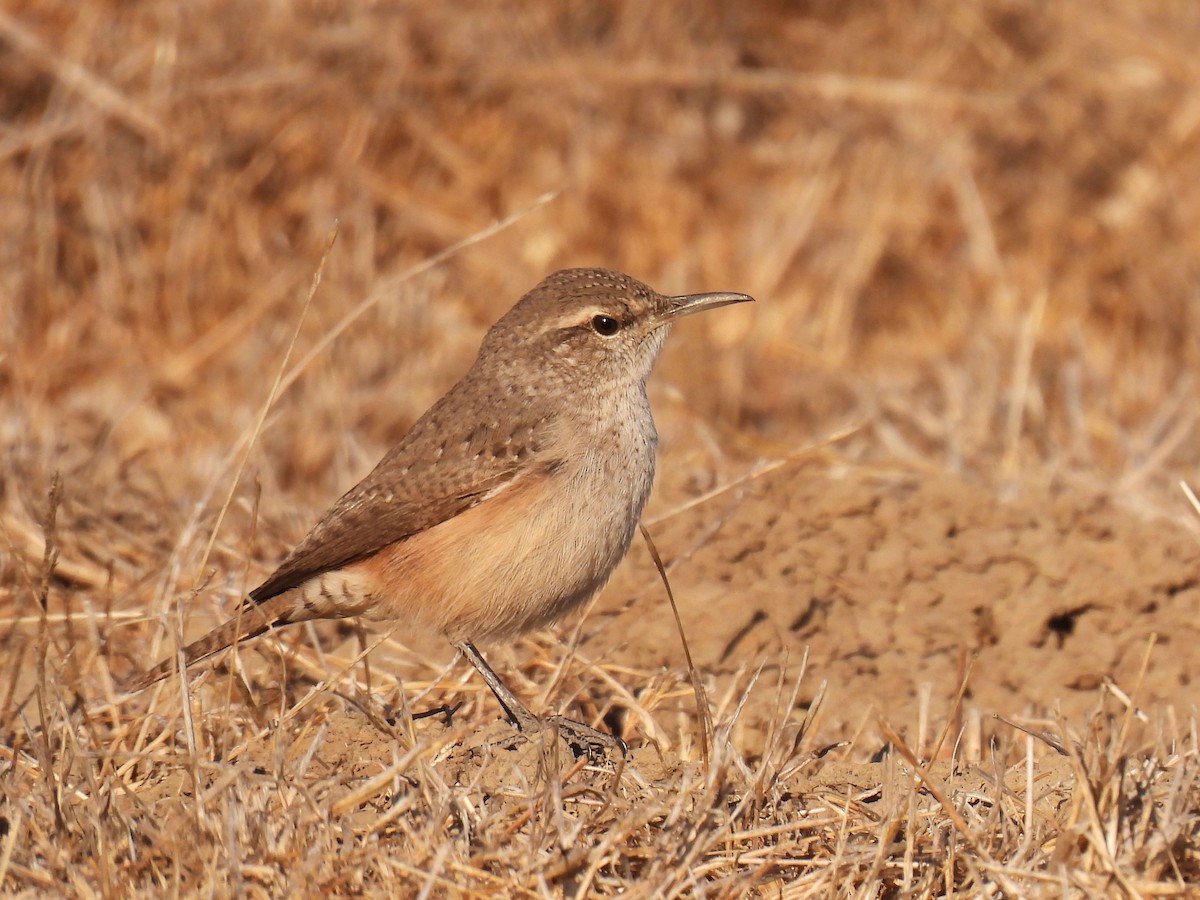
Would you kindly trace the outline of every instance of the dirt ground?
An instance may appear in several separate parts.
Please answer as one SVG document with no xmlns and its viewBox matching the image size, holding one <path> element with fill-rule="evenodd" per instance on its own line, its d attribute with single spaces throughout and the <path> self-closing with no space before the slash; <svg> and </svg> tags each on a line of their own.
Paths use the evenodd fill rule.
<svg viewBox="0 0 1200 900">
<path fill-rule="evenodd" d="M 650 526 L 674 589 L 695 664 L 720 692 L 756 669 L 767 683 L 794 678 L 805 659 L 808 673 L 795 709 L 806 710 L 820 681 L 828 683 L 820 733 L 829 740 L 848 739 L 876 714 L 898 723 L 916 723 L 921 703 L 944 719 L 964 684 L 965 715 L 1078 719 L 1095 705 L 1098 688 L 1139 684 L 1138 705 L 1155 710 L 1170 704 L 1184 711 L 1194 699 L 1192 650 L 1200 633 L 1195 614 L 1200 598 L 1200 543 L 1192 530 L 1122 509 L 1104 494 L 1061 488 L 1046 494 L 1006 497 L 957 477 L 874 467 L 850 467 L 796 461 L 754 470 L 713 492 L 652 516 Z M 564 642 L 568 655 L 643 672 L 684 667 L 679 633 L 646 546 L 638 544 L 590 610 L 544 635 L 548 647 Z M 425 659 L 448 662 L 453 654 L 434 637 L 398 630 L 390 636 Z M 762 727 L 776 711 L 778 698 L 760 689 L 741 715 L 742 725 Z M 201 634 L 220 617 L 199 615 L 189 621 L 188 634 Z"/>
<path fill-rule="evenodd" d="M 923 701 L 943 717 L 952 707 L 973 656 L 964 705 L 978 714 L 1077 720 L 1095 705 L 1098 687 L 1140 684 L 1139 705 L 1152 710 L 1170 704 L 1184 711 L 1195 699 L 1193 648 L 1200 646 L 1200 544 L 1194 532 L 1118 508 L 1109 497 L 1061 488 L 1048 496 L 999 498 L 994 491 L 959 478 L 881 469 L 837 469 L 799 462 L 740 479 L 717 494 L 655 517 L 652 528 L 675 592 L 695 665 L 719 687 L 761 667 L 766 682 L 787 681 L 807 659 L 807 683 L 795 709 L 806 709 L 818 682 L 828 682 L 821 734 L 831 741 L 853 736 L 869 713 L 912 724 Z M 684 657 L 659 577 L 641 544 L 577 627 L 570 652 L 634 670 L 679 669 Z M 742 715 L 742 723 L 762 725 L 777 711 L 774 693 L 760 690 Z M 560 626 L 552 633 L 570 638 L 573 629 Z M 436 652 L 436 647 L 418 639 L 410 643 Z"/>
<path fill-rule="evenodd" d="M 691 649 L 717 723 L 716 743 L 775 785 L 768 821 L 809 823 L 800 845 L 820 846 L 821 804 L 888 808 L 911 803 L 913 782 L 895 741 L 920 758 L 933 787 L 954 796 L 1027 795 L 1039 820 L 1052 823 L 1076 816 L 1081 771 L 1098 777 L 1111 766 L 1089 741 L 1113 741 L 1104 721 L 1125 722 L 1135 739 L 1172 747 L 1170 731 L 1193 703 L 1197 544 L 1193 531 L 1120 508 L 1105 494 L 1072 488 L 1007 495 L 957 476 L 845 463 L 822 449 L 751 469 L 699 494 L 670 469 L 649 524 L 669 573 Z M 703 803 L 702 736 L 674 622 L 646 546 L 640 544 L 587 613 L 509 648 L 487 648 L 494 663 L 536 709 L 560 709 L 621 734 L 631 747 L 627 759 L 578 760 L 566 743 L 543 739 L 512 745 L 512 731 L 468 668 L 435 639 L 392 637 L 371 653 L 369 671 L 353 664 L 365 637 L 345 627 L 318 626 L 322 655 L 297 628 L 242 649 L 237 678 L 222 663 L 196 680 L 190 691 L 198 737 L 211 761 L 200 768 L 127 763 L 122 771 L 139 782 L 131 826 L 157 840 L 194 828 L 194 799 L 235 789 L 240 804 L 267 817 L 296 817 L 299 804 L 333 811 L 348 833 L 374 833 L 426 851 L 425 864 L 437 866 L 436 842 L 393 830 L 399 811 L 428 803 L 483 846 L 502 846 L 556 804 L 568 833 L 621 832 L 641 808 L 668 798 Z M 535 826 L 553 878 L 568 894 L 590 870 L 584 847 Z M 179 724 L 175 681 L 149 699 L 168 728 L 137 759 Z M 209 877 L 204 856 L 176 855 L 179 877 L 198 884 Z M 776 873 L 757 888 L 822 892 L 822 884 Z M 345 872 L 326 861 L 302 871 L 345 887 Z M 402 710 L 436 709 L 447 702 L 457 711 L 408 723 Z M 321 690 L 319 680 L 352 669 L 359 681 Z M 279 784 L 304 785 L 302 798 L 278 804 Z M 217 619 L 201 612 L 189 619 L 188 633 L 200 633 Z M 654 882 L 655 868 L 637 851 L 640 884 Z M 1032 757 L 1018 727 L 1035 736 L 1042 751 Z M 487 890 L 488 879 L 472 870 L 473 891 Z M 134 671 L 160 650 L 132 658 Z M 17 693 L 36 690 L 22 678 Z"/>
<path fill-rule="evenodd" d="M 752 672 L 759 678 L 739 717 L 738 746 L 758 753 L 766 730 L 805 664 L 806 668 L 791 714 L 802 719 L 819 688 L 825 696 L 817 735 L 825 742 L 848 740 L 864 730 L 879 741 L 879 717 L 913 737 L 922 718 L 931 729 L 955 717 L 974 757 L 996 729 L 995 715 L 1022 721 L 1082 721 L 1110 685 L 1123 693 L 1138 684 L 1137 706 L 1158 717 L 1169 707 L 1184 715 L 1194 700 L 1193 673 L 1200 597 L 1200 545 L 1193 531 L 1124 510 L 1103 494 L 1070 489 L 1007 498 L 954 476 L 798 461 L 752 471 L 719 490 L 652 516 L 651 531 L 668 569 L 695 665 L 703 673 L 714 700 L 745 687 Z M 647 677 L 685 667 L 681 642 L 661 582 L 644 545 L 638 545 L 587 615 L 546 635 L 544 648 L 561 665 L 603 665 Z M 623 713 L 607 721 L 632 742 L 654 737 L 660 729 Z M 664 722 L 692 717 L 695 701 L 686 687 L 659 709 Z M 396 638 L 432 660 L 452 657 L 437 641 Z M 509 664 L 523 654 L 488 648 Z M 525 686 L 537 695 L 537 676 Z"/>
<path fill-rule="evenodd" d="M 806 653 L 809 670 L 803 705 L 819 680 L 829 682 L 823 726 L 831 738 L 852 736 L 870 709 L 897 723 L 915 723 L 924 685 L 933 710 L 947 715 L 974 656 L 965 694 L 965 707 L 982 715 L 1078 718 L 1095 704 L 1095 690 L 1110 680 L 1126 688 L 1138 682 L 1149 639 L 1158 636 L 1137 700 L 1148 708 L 1170 703 L 1185 710 L 1194 700 L 1192 648 L 1197 645 L 1200 547 L 1195 534 L 1123 511 L 1103 495 L 1064 490 L 1000 499 L 995 492 L 952 476 L 908 473 L 894 469 L 838 469 L 792 464 L 663 520 L 655 529 L 657 545 L 669 563 L 696 665 L 720 677 L 762 665 L 769 675 L 795 668 Z M 652 571 L 644 564 L 631 566 L 598 607 L 581 648 L 594 659 L 625 658 L 642 667 L 680 664 L 674 622 L 662 607 Z"/>
</svg>

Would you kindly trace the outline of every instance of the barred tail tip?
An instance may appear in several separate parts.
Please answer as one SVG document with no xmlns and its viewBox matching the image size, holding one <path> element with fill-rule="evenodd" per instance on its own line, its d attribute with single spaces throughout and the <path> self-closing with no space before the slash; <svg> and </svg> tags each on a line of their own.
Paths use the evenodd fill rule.
<svg viewBox="0 0 1200 900">
<path fill-rule="evenodd" d="M 186 646 L 183 651 L 186 666 L 192 666 L 240 642 L 257 637 L 272 627 L 289 623 L 288 613 L 292 611 L 294 603 L 278 597 L 262 605 L 247 606 L 236 616 Z M 130 694 L 139 692 L 178 671 L 177 656 L 172 656 L 126 682 L 123 688 L 124 692 Z"/>
</svg>

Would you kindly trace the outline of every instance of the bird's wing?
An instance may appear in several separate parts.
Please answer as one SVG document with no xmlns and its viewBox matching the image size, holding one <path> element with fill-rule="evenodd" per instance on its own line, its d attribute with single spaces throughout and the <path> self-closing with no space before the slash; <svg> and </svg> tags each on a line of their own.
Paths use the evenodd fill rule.
<svg viewBox="0 0 1200 900">
<path fill-rule="evenodd" d="M 387 546 L 454 517 L 519 480 L 522 473 L 539 470 L 542 441 L 548 420 L 531 418 L 512 427 L 511 418 L 494 409 L 495 421 L 478 422 L 478 417 L 462 416 L 449 396 L 433 407 L 360 483 L 339 498 L 268 579 L 250 593 L 251 600 L 258 604 L 306 581 L 313 576 L 360 560 Z M 510 421 L 502 429 L 497 422 L 506 418 Z"/>
</svg>

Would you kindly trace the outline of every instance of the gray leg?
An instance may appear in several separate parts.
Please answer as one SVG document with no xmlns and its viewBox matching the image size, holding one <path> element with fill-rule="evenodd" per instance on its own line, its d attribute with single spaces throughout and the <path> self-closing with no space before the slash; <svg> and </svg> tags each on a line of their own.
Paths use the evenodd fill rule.
<svg viewBox="0 0 1200 900">
<path fill-rule="evenodd" d="M 572 746 L 593 755 L 598 751 L 613 749 L 619 750 L 622 756 L 627 755 L 627 745 L 618 737 L 597 730 L 585 724 L 559 715 L 540 717 L 533 714 L 503 682 L 470 641 L 451 642 L 473 665 L 493 693 L 509 720 L 522 735 L 528 736 L 536 733 L 548 726 L 554 727 L 564 734 Z"/>
<path fill-rule="evenodd" d="M 542 729 L 542 723 L 503 682 L 470 641 L 461 641 L 452 643 L 476 669 L 495 696 L 510 722 L 519 732 L 532 734 Z"/>
</svg>

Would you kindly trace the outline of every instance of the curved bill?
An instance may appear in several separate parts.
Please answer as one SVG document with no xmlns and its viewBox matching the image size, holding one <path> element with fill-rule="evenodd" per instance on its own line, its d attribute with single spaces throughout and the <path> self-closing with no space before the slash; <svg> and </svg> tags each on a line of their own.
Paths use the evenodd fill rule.
<svg viewBox="0 0 1200 900">
<path fill-rule="evenodd" d="M 685 295 L 665 298 L 666 302 L 659 318 L 664 323 L 693 314 L 733 304 L 745 302 L 753 302 L 754 298 L 746 294 L 729 292 L 715 292 Z"/>
</svg>

